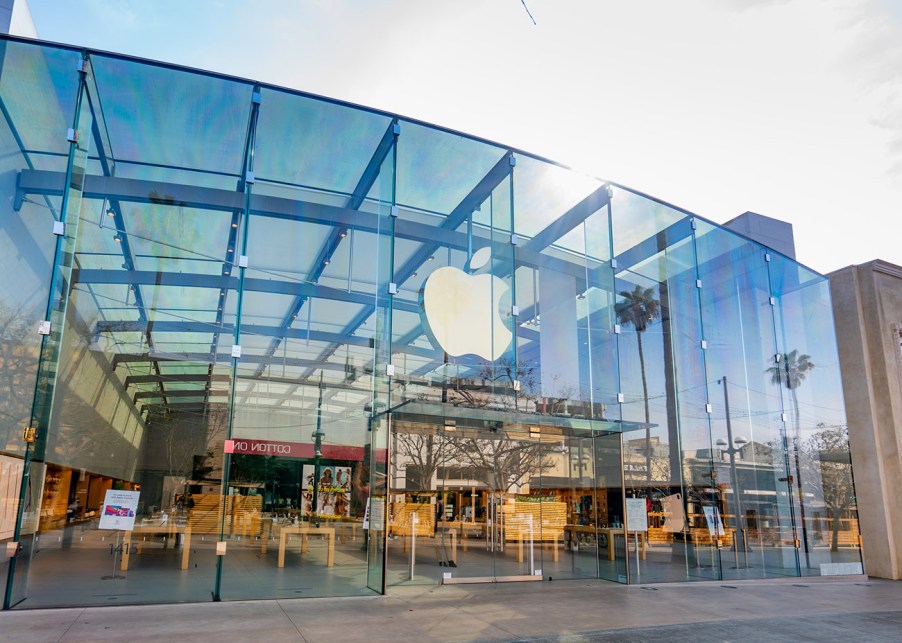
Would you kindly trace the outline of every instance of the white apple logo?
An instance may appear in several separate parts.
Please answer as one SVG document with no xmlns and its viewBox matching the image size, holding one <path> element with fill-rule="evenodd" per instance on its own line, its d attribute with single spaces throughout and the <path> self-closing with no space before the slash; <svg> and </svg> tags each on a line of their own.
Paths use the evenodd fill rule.
<svg viewBox="0 0 902 643">
<path fill-rule="evenodd" d="M 490 274 L 471 275 L 457 268 L 448 266 L 439 268 L 429 276 L 423 289 L 422 303 L 427 325 L 432 336 L 445 352 L 452 356 L 474 354 L 492 362 L 501 357 L 510 345 L 512 333 L 505 323 L 499 312 L 501 300 L 508 292 L 508 287 L 502 279 Z M 469 271 L 475 271 L 487 264 L 491 255 L 491 248 L 485 247 L 474 253 L 469 262 Z"/>
</svg>

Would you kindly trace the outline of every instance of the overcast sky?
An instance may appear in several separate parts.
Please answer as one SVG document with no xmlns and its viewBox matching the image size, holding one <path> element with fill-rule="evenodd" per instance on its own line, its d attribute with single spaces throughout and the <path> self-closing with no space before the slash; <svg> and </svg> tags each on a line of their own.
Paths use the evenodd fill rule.
<svg viewBox="0 0 902 643">
<path fill-rule="evenodd" d="M 749 209 L 794 224 L 798 260 L 822 272 L 878 258 L 902 265 L 902 0 L 525 0 L 537 24 L 532 23 L 520 0 L 162 0 L 127 2 L 123 0 L 28 0 L 41 38 L 120 52 L 233 74 L 367 105 L 471 133 L 546 156 L 584 172 L 638 189 L 721 223 Z"/>
</svg>

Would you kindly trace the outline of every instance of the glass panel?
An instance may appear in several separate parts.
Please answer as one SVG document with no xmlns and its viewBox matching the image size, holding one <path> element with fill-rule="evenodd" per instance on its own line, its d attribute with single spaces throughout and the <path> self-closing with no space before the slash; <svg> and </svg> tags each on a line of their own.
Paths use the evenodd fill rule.
<svg viewBox="0 0 902 643">
<path fill-rule="evenodd" d="M 723 498 L 723 522 L 729 536 L 729 551 L 724 552 L 724 578 L 758 578 L 772 576 L 793 575 L 797 573 L 790 491 L 787 485 L 787 455 L 783 447 L 780 396 L 775 394 L 768 369 L 773 360 L 776 345 L 765 252 L 763 248 L 736 235 L 703 222 L 698 222 L 697 237 L 701 301 L 708 349 L 707 354 L 712 410 L 713 461 L 718 492 Z"/>
<path fill-rule="evenodd" d="M 780 361 L 768 369 L 770 390 L 779 387 L 783 400 L 786 436 L 800 544 L 799 558 L 802 574 L 810 575 L 860 572 L 860 552 L 858 521 L 848 444 L 848 427 L 846 423 L 828 280 L 775 253 L 770 263 L 773 294 L 776 300 L 777 344 Z M 855 563 L 857 572 L 835 563 Z"/>
<path fill-rule="evenodd" d="M 73 258 L 81 214 L 83 191 L 93 116 L 85 104 L 85 89 L 82 83 L 74 112 L 73 127 L 76 133 L 69 148 L 68 165 L 62 181 L 63 193 L 59 211 L 59 220 L 54 223 L 53 231 L 56 241 L 50 284 L 49 299 L 39 333 L 43 335 L 32 409 L 26 431 L 33 432 L 30 447 L 25 454 L 25 473 L 40 473 L 35 465 L 46 460 L 51 453 L 56 424 L 60 421 L 51 405 L 60 388 L 58 376 L 65 348 L 64 328 L 68 321 L 67 292 L 75 266 Z M 41 547 L 38 532 L 33 521 L 29 525 L 22 524 L 19 535 L 20 549 L 16 560 L 24 563 L 16 569 L 11 566 L 6 605 L 22 604 L 26 597 L 26 587 L 34 567 L 35 556 Z M 28 480 L 20 493 L 20 502 L 33 496 L 26 487 L 32 483 Z M 42 501 L 41 516 L 46 510 L 46 503 Z"/>
<path fill-rule="evenodd" d="M 160 190 L 139 194 L 109 180 L 110 193 L 95 193 L 82 204 L 80 232 L 74 254 L 75 271 L 69 296 L 47 452 L 39 525 L 41 554 L 30 567 L 28 597 L 23 606 L 78 605 L 206 599 L 211 591 L 219 526 L 216 521 L 230 380 L 228 369 L 217 365 L 226 360 L 231 340 L 222 323 L 222 309 L 229 305 L 231 257 L 227 251 L 231 214 L 192 207 Z M 101 101 L 93 93 L 82 111 L 97 118 L 97 127 L 82 126 L 79 139 L 94 143 L 98 160 L 90 170 L 111 179 L 118 168 L 111 151 L 131 134 L 123 122 L 110 129 L 100 110 Z M 185 366 L 177 373 L 167 371 L 169 361 Z M 59 570 L 66 570 L 67 584 L 58 583 Z M 222 337 L 226 354 L 219 358 Z"/>
<path fill-rule="evenodd" d="M 0 160 L 0 269 L 4 275 L 16 277 L 4 279 L 0 285 L 0 367 L 4 375 L 0 386 L 0 547 L 13 540 L 20 507 L 20 485 L 23 475 L 26 444 L 22 439 L 23 429 L 30 421 L 37 377 L 42 336 L 37 333 L 38 323 L 45 318 L 57 237 L 52 234 L 54 221 L 60 217 L 61 194 L 27 195 L 17 191 L 17 180 L 21 173 L 37 168 L 64 174 L 67 166 L 69 145 L 63 133 L 71 126 L 78 89 L 78 74 L 73 70 L 81 55 L 76 52 L 11 42 L 0 42 Z M 10 597 L 14 603 L 23 597 L 32 538 L 40 509 L 35 488 L 41 486 L 43 464 L 31 464 L 20 535 L 23 548 L 17 558 L 16 584 Z M 0 562 L 0 586 L 5 595 L 9 559 L 4 556 Z M 36 101 L 34 96 L 51 96 L 54 100 Z"/>
<path fill-rule="evenodd" d="M 253 189 L 242 310 L 241 357 L 238 361 L 232 433 L 236 448 L 229 494 L 236 502 L 251 503 L 250 531 L 233 531 L 223 569 L 222 598 L 287 597 L 359 594 L 381 591 L 382 539 L 378 516 L 367 507 L 384 496 L 387 432 L 374 410 L 373 396 L 385 374 L 384 362 L 373 358 L 382 327 L 390 328 L 387 284 L 384 271 L 379 270 L 381 252 L 390 250 L 390 214 L 393 160 L 390 147 L 377 149 L 381 135 L 390 130 L 390 120 L 369 114 L 355 115 L 347 108 L 272 90 L 263 90 L 257 130 Z M 324 164 L 316 152 L 328 142 L 349 152 L 332 176 L 345 194 L 325 191 L 339 188 L 324 184 Z M 315 203 L 341 206 L 313 217 L 305 214 Z M 286 135 L 305 151 L 293 166 L 286 163 L 298 150 L 286 147 Z M 336 125 L 347 117 L 357 125 L 344 130 Z M 337 212 L 358 211 L 354 218 L 338 217 Z M 381 377 L 373 373 L 374 363 L 381 366 Z"/>
<path fill-rule="evenodd" d="M 620 370 L 624 420 L 644 423 L 645 432 L 624 435 L 624 482 L 638 530 L 645 526 L 647 531 L 630 535 L 631 583 L 720 577 L 720 561 L 717 536 L 710 538 L 706 516 L 722 511 L 712 479 L 710 436 L 706 409 L 707 395 L 691 220 L 670 208 L 620 189 L 613 196 L 614 238 L 617 265 L 615 314 L 620 326 Z"/>
</svg>

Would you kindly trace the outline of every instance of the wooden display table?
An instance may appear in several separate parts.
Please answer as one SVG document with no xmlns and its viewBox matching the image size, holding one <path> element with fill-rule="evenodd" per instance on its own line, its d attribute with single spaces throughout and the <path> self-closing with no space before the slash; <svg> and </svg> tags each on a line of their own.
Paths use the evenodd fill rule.
<svg viewBox="0 0 902 643">
<path fill-rule="evenodd" d="M 302 535 L 301 554 L 308 552 L 308 535 L 323 535 L 328 537 L 327 562 L 327 567 L 333 566 L 334 560 L 335 529 L 330 527 L 318 527 L 306 525 L 288 526 L 280 527 L 280 539 L 279 543 L 278 568 L 284 568 L 285 554 L 288 536 L 292 534 Z"/>
<path fill-rule="evenodd" d="M 178 526 L 174 524 L 169 523 L 162 525 L 144 525 L 136 526 L 130 531 L 125 531 L 125 535 L 120 566 L 120 571 L 127 571 L 130 560 L 132 535 L 167 535 L 167 541 L 164 545 L 165 549 L 168 545 L 168 538 L 176 538 L 178 534 L 183 534 L 181 569 L 186 571 L 189 566 L 191 531 L 190 526 Z M 135 542 L 135 551 L 140 554 L 143 539 Z"/>
<path fill-rule="evenodd" d="M 486 528 L 486 524 L 482 522 L 448 521 L 439 521 L 436 528 L 448 530 L 456 536 L 459 535 L 461 545 L 464 552 L 468 551 L 468 541 L 471 533 L 476 531 L 476 537 L 480 536 Z"/>
<path fill-rule="evenodd" d="M 622 528 L 598 528 L 589 526 L 575 525 L 567 525 L 566 530 L 572 534 L 584 534 L 605 535 L 607 543 L 607 558 L 611 561 L 615 560 L 615 536 L 623 536 L 624 532 Z M 648 541 L 646 532 L 628 532 L 627 537 L 639 534 L 640 557 L 645 561 L 647 554 L 647 545 Z"/>
<path fill-rule="evenodd" d="M 542 540 L 534 539 L 533 542 L 538 542 L 540 546 L 551 546 L 553 554 L 553 561 L 558 562 L 559 558 L 558 545 L 558 541 L 562 539 L 559 533 L 555 532 L 547 538 Z M 524 541 L 528 543 L 529 541 L 528 536 L 521 531 L 517 534 L 518 546 L 518 562 L 522 563 L 524 559 Z"/>
</svg>

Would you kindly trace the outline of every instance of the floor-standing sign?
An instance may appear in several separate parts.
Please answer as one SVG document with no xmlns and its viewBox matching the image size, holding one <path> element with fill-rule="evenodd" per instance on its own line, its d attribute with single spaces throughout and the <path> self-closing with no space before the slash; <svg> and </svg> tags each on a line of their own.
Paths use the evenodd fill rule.
<svg viewBox="0 0 902 643">
<path fill-rule="evenodd" d="M 640 553 L 639 532 L 648 532 L 648 524 L 647 503 L 645 498 L 626 498 L 626 521 L 627 539 L 629 532 L 633 532 L 635 537 L 636 556 L 637 564 L 637 578 L 641 577 L 639 562 Z"/>
<path fill-rule="evenodd" d="M 121 556 L 122 550 L 120 542 L 122 531 L 133 531 L 140 493 L 139 491 L 132 491 L 108 489 L 105 494 L 98 529 L 117 530 L 117 541 L 113 553 L 113 572 L 111 576 L 106 578 L 114 579 L 123 577 L 116 574 L 117 564 L 117 557 Z"/>
</svg>

